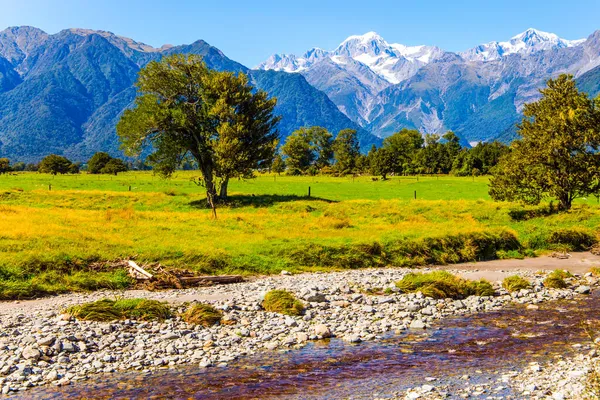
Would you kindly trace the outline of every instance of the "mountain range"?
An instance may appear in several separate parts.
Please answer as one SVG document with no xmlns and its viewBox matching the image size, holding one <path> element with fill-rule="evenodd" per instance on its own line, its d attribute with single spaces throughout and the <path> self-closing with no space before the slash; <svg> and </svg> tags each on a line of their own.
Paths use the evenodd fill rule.
<svg viewBox="0 0 600 400">
<path fill-rule="evenodd" d="M 36 161 L 50 153 L 62 154 L 74 160 L 84 161 L 97 151 L 106 151 L 115 156 L 121 155 L 115 127 L 123 110 L 132 105 L 136 95 L 135 83 L 138 71 L 149 62 L 174 53 L 191 53 L 201 55 L 209 68 L 246 73 L 254 86 L 278 98 L 275 112 L 282 117 L 279 127 L 282 138 L 301 126 L 321 125 L 333 132 L 346 128 L 357 128 L 362 149 L 366 149 L 382 140 L 372 135 L 345 116 L 326 95 L 309 84 L 302 75 L 273 71 L 252 70 L 228 58 L 218 49 L 201 40 L 188 45 L 155 48 L 109 32 L 80 29 L 70 29 L 51 35 L 32 27 L 13 27 L 0 32 L 0 156 L 17 161 Z"/>
<path fill-rule="evenodd" d="M 497 139 L 508 142 L 516 136 L 515 123 L 522 118 L 521 112 L 524 104 L 539 98 L 539 90 L 548 79 L 563 73 L 574 74 L 590 91 L 590 95 L 596 95 L 598 74 L 594 69 L 600 65 L 600 30 L 585 39 L 575 40 L 562 39 L 555 34 L 529 29 L 507 41 L 486 43 L 459 53 L 448 52 L 434 46 L 409 46 L 388 42 L 375 32 L 369 32 L 361 36 L 351 36 L 332 51 L 313 48 L 301 56 L 282 54 L 275 55 L 259 65 L 255 69 L 283 71 L 303 75 L 310 84 L 326 93 L 344 114 L 365 129 L 380 137 L 385 137 L 402 128 L 413 128 L 425 133 L 439 133 L 451 129 L 465 141 L 472 143 Z"/>
<path fill-rule="evenodd" d="M 452 129 L 464 144 L 495 140 L 510 142 L 516 135 L 515 123 L 521 119 L 523 105 L 538 98 L 540 89 L 547 79 L 566 72 L 575 75 L 581 89 L 594 96 L 600 93 L 600 30 L 581 40 L 565 40 L 553 34 L 530 29 L 508 40 L 483 44 L 459 53 L 450 52 L 434 46 L 410 46 L 388 42 L 375 32 L 350 36 L 332 51 L 314 48 L 301 55 L 274 55 L 253 70 L 229 58 L 218 49 L 201 40 L 188 45 L 154 47 L 109 32 L 83 29 L 68 29 L 50 35 L 35 27 L 10 27 L 0 33 L 0 157 L 8 157 L 15 161 L 36 161 L 50 153 L 62 154 L 74 160 L 84 161 L 97 151 L 106 151 L 115 156 L 121 155 L 115 127 L 123 111 L 132 105 L 136 95 L 135 83 L 139 70 L 149 62 L 174 53 L 200 54 L 211 69 L 246 73 L 253 85 L 278 98 L 276 113 L 283 116 L 279 127 L 282 140 L 298 127 L 320 125 L 335 133 L 344 128 L 356 128 L 363 151 L 401 128 L 413 128 L 425 133 L 441 133 Z"/>
</svg>

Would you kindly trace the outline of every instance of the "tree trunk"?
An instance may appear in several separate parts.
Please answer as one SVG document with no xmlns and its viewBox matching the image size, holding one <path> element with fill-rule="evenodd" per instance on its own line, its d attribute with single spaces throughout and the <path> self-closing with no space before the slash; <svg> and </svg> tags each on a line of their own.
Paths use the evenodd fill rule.
<svg viewBox="0 0 600 400">
<path fill-rule="evenodd" d="M 567 193 L 565 193 L 565 194 L 559 197 L 559 206 L 560 210 L 565 211 L 569 210 L 571 207 L 572 203 L 571 196 Z"/>
<path fill-rule="evenodd" d="M 220 188 L 219 199 L 223 201 L 226 200 L 227 200 L 228 194 L 228 186 L 229 178 L 225 178 L 221 183 Z"/>
</svg>

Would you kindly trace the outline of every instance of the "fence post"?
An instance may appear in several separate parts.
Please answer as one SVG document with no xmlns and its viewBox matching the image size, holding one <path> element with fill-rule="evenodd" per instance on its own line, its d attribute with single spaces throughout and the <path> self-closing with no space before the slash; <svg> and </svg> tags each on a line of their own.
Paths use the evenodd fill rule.
<svg viewBox="0 0 600 400">
<path fill-rule="evenodd" d="M 308 190 L 308 196 L 310 199 L 311 195 L 311 188 L 309 185 Z"/>
<path fill-rule="evenodd" d="M 48 190 L 51 191 L 51 184 L 48 185 Z"/>
<path fill-rule="evenodd" d="M 415 189 L 414 194 L 414 198 L 416 201 L 417 197 L 417 193 Z"/>
</svg>

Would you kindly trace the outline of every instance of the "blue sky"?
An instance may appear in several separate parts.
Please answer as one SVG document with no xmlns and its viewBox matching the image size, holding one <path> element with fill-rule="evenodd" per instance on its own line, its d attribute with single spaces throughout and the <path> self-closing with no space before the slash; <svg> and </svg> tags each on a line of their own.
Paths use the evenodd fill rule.
<svg viewBox="0 0 600 400">
<path fill-rule="evenodd" d="M 600 0 L 564 1 L 463 0 L 459 2 L 443 0 L 413 1 L 393 0 L 386 1 L 324 0 L 277 1 L 267 0 L 228 1 L 184 0 L 159 1 L 149 0 L 0 0 L 0 29 L 17 25 L 33 25 L 53 34 L 67 27 L 103 29 L 153 45 L 189 43 L 201 38 L 222 50 L 227 56 L 252 68 L 273 53 L 302 53 L 313 46 L 332 50 L 349 35 L 377 31 L 388 41 L 411 45 L 423 44 L 439 46 L 446 50 L 460 51 L 491 40 L 506 40 L 530 27 L 553 32 L 566 39 L 580 39 L 600 28 Z"/>
</svg>

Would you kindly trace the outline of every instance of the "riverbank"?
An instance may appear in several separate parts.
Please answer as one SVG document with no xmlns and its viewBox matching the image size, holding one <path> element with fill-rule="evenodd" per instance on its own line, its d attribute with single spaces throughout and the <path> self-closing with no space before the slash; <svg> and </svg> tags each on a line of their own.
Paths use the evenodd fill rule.
<svg viewBox="0 0 600 400">
<path fill-rule="evenodd" d="M 513 303 L 526 304 L 532 307 L 549 300 L 569 299 L 577 296 L 583 285 L 594 286 L 597 280 L 591 276 L 574 278 L 570 288 L 561 290 L 547 289 L 541 284 L 546 275 L 527 270 L 511 271 L 532 281 L 532 289 L 509 294 L 496 283 L 497 297 L 472 297 L 462 300 L 436 300 L 424 297 L 420 294 L 402 294 L 395 289 L 394 283 L 414 269 L 367 269 L 334 273 L 314 273 L 263 278 L 250 282 L 217 287 L 153 292 L 132 291 L 66 295 L 29 302 L 5 303 L 0 307 L 0 380 L 3 394 L 9 394 L 48 384 L 63 385 L 92 378 L 100 374 L 133 371 L 147 372 L 181 365 L 196 365 L 200 368 L 225 367 L 233 360 L 260 352 L 302 347 L 310 341 L 336 337 L 350 343 L 379 340 L 388 332 L 425 329 L 437 320 L 450 316 L 496 310 Z M 224 311 L 224 324 L 208 328 L 190 325 L 177 318 L 161 322 L 118 321 L 105 323 L 75 320 L 61 313 L 66 307 L 106 297 L 141 297 L 169 301 L 182 312 L 185 307 L 184 302 L 201 300 L 214 305 Z M 297 318 L 262 311 L 260 305 L 263 294 L 271 289 L 286 289 L 295 293 L 308 306 L 305 314 Z M 464 270 L 450 270 L 458 274 L 472 273 Z"/>
</svg>

